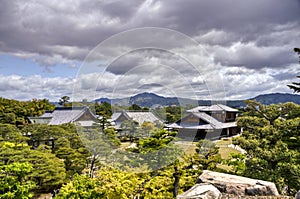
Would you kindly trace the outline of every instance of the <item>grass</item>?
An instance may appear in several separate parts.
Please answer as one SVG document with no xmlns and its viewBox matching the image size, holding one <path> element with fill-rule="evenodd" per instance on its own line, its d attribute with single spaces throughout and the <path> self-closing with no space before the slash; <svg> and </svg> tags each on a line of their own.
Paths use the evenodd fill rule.
<svg viewBox="0 0 300 199">
<path fill-rule="evenodd" d="M 232 144 L 232 140 L 231 138 L 227 138 L 227 139 L 220 140 L 216 142 L 216 146 L 219 147 L 219 153 L 223 159 L 228 159 L 230 157 L 230 153 L 239 153 L 241 152 L 237 150 L 230 147 L 227 146 L 231 144 Z"/>
<path fill-rule="evenodd" d="M 219 147 L 219 152 L 222 158 L 224 159 L 228 159 L 231 152 L 232 153 L 240 153 L 239 151 L 230 147 L 227 146 L 233 143 L 231 138 L 227 138 L 225 139 L 219 140 L 215 142 L 216 146 Z M 195 152 L 197 142 L 179 141 L 175 143 L 175 144 L 184 150 L 184 151 L 187 155 L 191 155 L 195 153 L 196 151 Z"/>
<path fill-rule="evenodd" d="M 194 142 L 181 141 L 179 142 L 174 143 L 181 148 L 182 149 L 183 149 L 185 154 L 188 155 L 194 155 L 192 154 L 196 153 L 196 147 L 197 149 L 196 144 L 198 143 Z"/>
<path fill-rule="evenodd" d="M 230 147 L 227 146 L 233 143 L 231 138 L 226 138 L 228 139 L 224 139 L 216 141 L 216 146 L 219 147 L 219 154 L 221 155 L 222 159 L 227 159 L 230 157 L 230 153 L 240 153 L 239 151 Z M 186 155 L 193 155 L 196 151 L 195 152 L 197 142 L 193 142 L 181 141 L 180 142 L 176 142 L 176 145 L 183 149 Z"/>
<path fill-rule="evenodd" d="M 120 148 L 123 149 L 127 148 L 128 147 L 133 143 L 131 142 L 127 141 L 129 142 L 121 142 Z"/>
<path fill-rule="evenodd" d="M 220 147 L 219 149 L 219 153 L 223 159 L 229 159 L 231 153 L 241 153 L 237 150 L 232 148 L 226 147 Z"/>
</svg>

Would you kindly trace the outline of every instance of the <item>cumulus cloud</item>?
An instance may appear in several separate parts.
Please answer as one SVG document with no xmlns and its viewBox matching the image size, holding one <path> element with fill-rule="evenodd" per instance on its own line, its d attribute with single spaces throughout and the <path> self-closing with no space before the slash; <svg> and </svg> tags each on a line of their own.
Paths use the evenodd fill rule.
<svg viewBox="0 0 300 199">
<path fill-rule="evenodd" d="M 0 96 L 7 98 L 11 98 L 21 100 L 29 100 L 33 98 L 45 98 L 49 99 L 53 101 L 58 101 L 62 96 L 62 94 L 72 96 L 72 90 L 74 82 L 74 79 L 58 77 L 50 78 L 44 78 L 39 75 L 27 76 L 27 77 L 15 75 L 6 76 L 0 75 Z"/>
</svg>

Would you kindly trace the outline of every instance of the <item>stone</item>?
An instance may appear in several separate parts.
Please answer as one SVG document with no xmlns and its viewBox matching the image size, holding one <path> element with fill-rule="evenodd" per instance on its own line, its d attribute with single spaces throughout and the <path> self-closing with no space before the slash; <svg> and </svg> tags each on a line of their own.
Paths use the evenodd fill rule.
<svg viewBox="0 0 300 199">
<path fill-rule="evenodd" d="M 203 184 L 197 184 L 195 185 L 187 191 L 181 194 L 176 197 L 178 199 L 217 199 L 221 198 L 221 193 L 217 188 L 210 184 L 206 183 L 201 183 Z"/>
<path fill-rule="evenodd" d="M 233 194 L 235 195 L 242 196 L 246 195 L 259 196 L 277 196 L 279 195 L 276 187 L 274 183 L 271 182 L 248 178 L 239 176 L 204 170 L 202 174 L 199 178 L 199 182 L 204 183 L 209 183 L 213 185 L 217 188 L 223 193 Z"/>
<path fill-rule="evenodd" d="M 295 199 L 300 199 L 300 189 L 295 195 Z"/>
</svg>

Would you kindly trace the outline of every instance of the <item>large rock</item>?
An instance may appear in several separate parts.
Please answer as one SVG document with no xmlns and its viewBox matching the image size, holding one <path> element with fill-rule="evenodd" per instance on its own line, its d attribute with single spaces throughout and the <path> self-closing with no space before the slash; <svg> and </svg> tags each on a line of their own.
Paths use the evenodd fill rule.
<svg viewBox="0 0 300 199">
<path fill-rule="evenodd" d="M 177 196 L 177 199 L 217 199 L 221 198 L 221 193 L 217 188 L 210 184 L 204 183 L 202 184 L 197 184 L 195 185 L 187 191 Z"/>
<path fill-rule="evenodd" d="M 202 175 L 199 177 L 199 181 L 203 183 L 209 183 L 213 185 L 217 188 L 223 193 L 238 195 L 240 196 L 249 195 L 274 196 L 279 195 L 276 187 L 274 183 L 271 182 L 248 178 L 234 175 L 227 174 L 205 170 L 204 170 Z"/>
<path fill-rule="evenodd" d="M 296 193 L 295 198 L 296 199 L 300 199 L 300 190 Z"/>
</svg>

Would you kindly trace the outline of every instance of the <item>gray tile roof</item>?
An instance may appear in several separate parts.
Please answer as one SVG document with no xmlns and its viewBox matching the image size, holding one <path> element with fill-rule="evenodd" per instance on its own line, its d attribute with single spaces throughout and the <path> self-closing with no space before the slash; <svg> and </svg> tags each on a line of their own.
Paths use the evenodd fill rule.
<svg viewBox="0 0 300 199">
<path fill-rule="evenodd" d="M 189 112 L 200 112 L 215 111 L 217 112 L 221 111 L 234 112 L 238 112 L 238 110 L 222 104 L 214 104 L 216 105 L 206 106 L 199 106 L 189 110 L 186 111 Z"/>
<path fill-rule="evenodd" d="M 132 119 L 137 122 L 138 122 L 140 126 L 142 124 L 145 122 L 151 122 L 153 123 L 157 121 L 161 123 L 163 123 L 162 121 L 151 112 L 132 111 L 131 111 L 125 111 L 121 112 L 117 112 L 113 113 L 111 121 L 113 121 L 114 122 L 116 126 L 120 126 L 120 122 L 118 122 L 118 118 L 123 115 L 124 117 L 128 119 Z"/>
<path fill-rule="evenodd" d="M 217 120 L 211 116 L 203 112 L 193 112 L 189 114 L 191 114 L 202 120 L 207 122 L 207 124 L 199 125 L 183 123 L 174 123 L 166 126 L 169 128 L 176 128 L 197 129 L 222 129 L 226 128 L 235 127 L 237 126 L 236 122 L 223 123 Z M 189 117 L 191 115 L 189 115 L 185 117 Z"/>
<path fill-rule="evenodd" d="M 156 121 L 158 121 L 162 123 L 162 121 L 158 118 L 151 112 L 126 112 L 127 115 L 131 118 L 136 121 L 141 125 L 143 123 L 147 121 L 148 122 L 152 122 L 152 123 Z"/>
<path fill-rule="evenodd" d="M 88 121 L 92 121 L 96 122 L 97 121 L 97 117 L 91 112 L 90 112 L 89 108 L 85 107 L 58 107 L 52 112 L 46 111 L 42 116 L 38 117 L 34 117 L 28 118 L 32 121 L 34 121 L 34 119 L 37 119 L 38 124 L 39 123 L 38 120 L 49 119 L 49 125 L 58 125 L 66 123 L 72 123 L 76 121 L 78 119 L 87 111 L 90 113 L 92 118 L 91 119 L 83 123 L 85 126 L 88 125 Z M 90 125 L 91 122 L 89 122 Z"/>
<path fill-rule="evenodd" d="M 113 113 L 110 120 L 113 121 L 117 120 L 122 113 L 123 112 L 116 112 L 114 113 Z"/>
<path fill-rule="evenodd" d="M 212 125 L 213 127 L 218 129 L 221 125 L 222 123 L 218 121 L 218 120 L 207 114 L 205 113 L 200 112 L 196 113 L 192 113 L 192 114 L 200 119 L 201 119 L 207 122 L 207 123 Z"/>
</svg>

